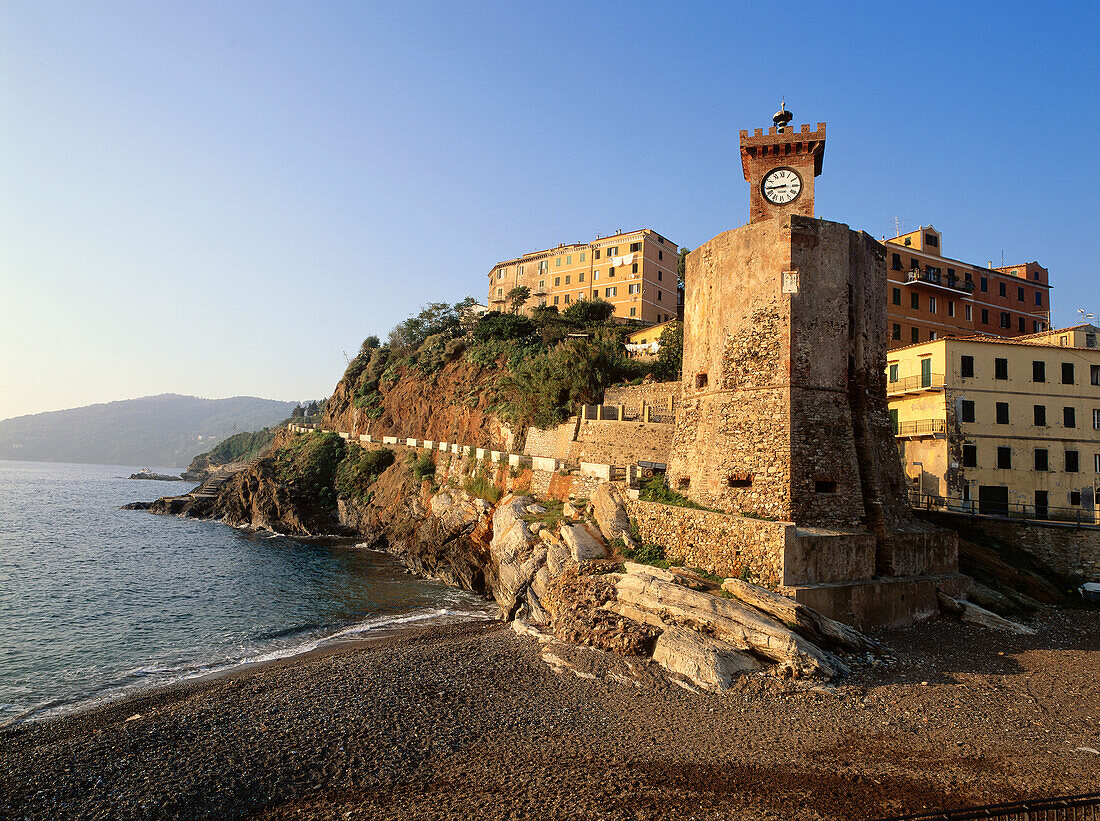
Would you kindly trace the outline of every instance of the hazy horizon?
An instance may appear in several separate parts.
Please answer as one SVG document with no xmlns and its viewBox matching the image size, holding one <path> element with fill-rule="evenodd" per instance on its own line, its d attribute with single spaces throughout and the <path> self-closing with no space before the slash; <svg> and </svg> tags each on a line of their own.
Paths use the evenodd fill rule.
<svg viewBox="0 0 1100 821">
<path fill-rule="evenodd" d="M 1092 132 L 1100 121 L 1095 92 L 1100 73 L 1092 42 L 1100 11 L 1086 4 L 1001 4 L 996 10 L 935 1 L 913 10 L 836 4 L 772 20 L 748 4 L 629 5 L 484 3 L 474 7 L 437 2 L 276 4 L 253 2 L 84 3 L 14 0 L 0 8 L 0 112 L 6 125 L 0 152 L 0 415 L 4 418 L 168 392 L 202 396 L 327 396 L 366 335 L 381 335 L 428 301 L 484 300 L 490 266 L 528 251 L 646 226 L 691 249 L 748 219 L 748 193 L 738 154 L 738 130 L 766 127 L 783 96 L 797 123 L 828 123 L 828 145 L 815 196 L 820 215 L 880 237 L 931 223 L 942 231 L 945 255 L 978 264 L 1036 260 L 1051 270 L 1053 324 L 1063 327 L 1100 308 L 1090 246 L 1100 195 L 1087 181 L 1100 175 L 1100 159 L 1092 152 L 1051 150 L 1051 142 Z"/>
</svg>

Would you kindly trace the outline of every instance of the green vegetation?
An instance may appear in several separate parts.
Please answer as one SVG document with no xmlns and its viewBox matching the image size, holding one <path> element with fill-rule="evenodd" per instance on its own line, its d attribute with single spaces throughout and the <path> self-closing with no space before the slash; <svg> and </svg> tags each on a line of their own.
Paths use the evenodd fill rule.
<svg viewBox="0 0 1100 821">
<path fill-rule="evenodd" d="M 425 452 L 418 457 L 410 452 L 407 462 L 412 472 L 414 479 L 418 484 L 425 479 L 434 478 L 436 467 L 429 454 Z"/>
<path fill-rule="evenodd" d="M 529 524 L 539 522 L 550 528 L 557 526 L 565 518 L 563 512 L 564 503 L 560 500 L 556 499 L 548 499 L 539 502 L 540 506 L 544 507 L 546 511 L 542 513 L 528 514 L 523 516 L 523 520 Z"/>
<path fill-rule="evenodd" d="M 660 347 L 658 352 L 656 364 L 653 370 L 654 377 L 661 381 L 674 381 L 679 379 L 681 375 L 683 351 L 683 326 L 682 322 L 677 321 L 670 324 L 663 330 L 659 339 Z"/>
<path fill-rule="evenodd" d="M 286 446 L 273 454 L 276 474 L 281 484 L 287 486 L 303 504 L 315 510 L 329 510 L 336 505 L 336 476 L 339 464 L 344 457 L 346 448 L 344 440 L 334 433 L 314 434 L 296 437 Z"/>
<path fill-rule="evenodd" d="M 223 464 L 247 460 L 253 458 L 274 440 L 274 432 L 268 428 L 254 432 L 243 432 L 235 434 L 221 441 L 205 455 L 208 463 Z"/>
<path fill-rule="evenodd" d="M 377 479 L 395 460 L 395 454 L 391 449 L 371 450 L 365 449 L 356 444 L 348 444 L 344 458 L 336 466 L 335 485 L 338 496 L 362 503 L 369 502 L 371 497 L 370 487 Z"/>
<path fill-rule="evenodd" d="M 656 475 L 642 483 L 639 496 L 641 500 L 695 509 L 705 510 L 709 509 L 700 505 L 683 495 L 669 488 L 663 475 Z"/>
<path fill-rule="evenodd" d="M 464 484 L 464 489 L 469 495 L 477 497 L 494 504 L 498 502 L 503 494 L 502 490 L 498 487 L 488 478 L 484 476 L 475 476 L 467 479 Z"/>
</svg>

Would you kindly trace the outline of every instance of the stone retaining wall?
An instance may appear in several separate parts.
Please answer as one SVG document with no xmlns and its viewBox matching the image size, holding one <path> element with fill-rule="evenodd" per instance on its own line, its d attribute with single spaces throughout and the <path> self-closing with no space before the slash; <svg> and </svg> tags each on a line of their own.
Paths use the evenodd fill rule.
<svg viewBox="0 0 1100 821">
<path fill-rule="evenodd" d="M 670 404 L 678 402 L 682 388 L 682 382 L 657 382 L 632 386 L 610 387 L 605 390 L 603 404 L 612 405 L 640 406 L 644 403 L 657 408 L 669 408 Z"/>
<path fill-rule="evenodd" d="M 930 522 L 955 531 L 965 538 L 984 537 L 1028 553 L 1059 574 L 1086 581 L 1100 581 L 1100 527 L 1079 527 L 1072 524 L 1024 522 L 940 511 L 921 511 L 918 515 Z"/>
<path fill-rule="evenodd" d="M 533 427 L 528 429 L 525 442 L 524 454 L 535 457 L 547 457 L 564 461 L 569 459 L 571 446 L 576 435 L 578 423 L 578 417 L 572 417 L 570 420 L 554 428 L 544 430 Z"/>
<path fill-rule="evenodd" d="M 569 461 L 606 464 L 622 467 L 642 461 L 667 463 L 675 426 L 671 424 L 654 423 L 583 420 L 569 454 Z"/>
<path fill-rule="evenodd" d="M 754 582 L 773 588 L 780 586 L 782 573 L 782 559 L 787 541 L 794 538 L 794 526 L 790 523 L 766 521 L 710 511 L 679 507 L 637 500 L 627 500 L 626 504 L 629 515 L 637 527 L 643 543 L 661 544 L 668 559 L 699 568 L 723 577 L 739 577 L 746 567 L 751 574 Z"/>
</svg>

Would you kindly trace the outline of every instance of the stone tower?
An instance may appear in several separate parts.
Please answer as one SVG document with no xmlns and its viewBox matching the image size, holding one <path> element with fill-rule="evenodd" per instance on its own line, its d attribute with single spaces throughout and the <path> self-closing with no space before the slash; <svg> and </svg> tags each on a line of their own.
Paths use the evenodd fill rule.
<svg viewBox="0 0 1100 821">
<path fill-rule="evenodd" d="M 742 160 L 750 183 L 751 223 L 716 236 L 687 257 L 682 392 L 668 468 L 669 485 L 704 505 L 743 516 L 786 523 L 784 555 L 775 559 L 783 568 L 782 586 L 802 600 L 836 617 L 860 623 L 899 623 L 935 610 L 935 584 L 908 591 L 909 603 L 890 602 L 886 614 L 868 612 L 866 601 L 879 601 L 876 576 L 958 575 L 955 537 L 919 523 L 911 513 L 888 412 L 885 388 L 886 338 L 886 273 L 884 248 L 870 236 L 842 224 L 813 218 L 813 179 L 821 171 L 825 128 L 787 130 L 791 114 L 783 108 L 768 135 L 741 136 Z"/>
</svg>

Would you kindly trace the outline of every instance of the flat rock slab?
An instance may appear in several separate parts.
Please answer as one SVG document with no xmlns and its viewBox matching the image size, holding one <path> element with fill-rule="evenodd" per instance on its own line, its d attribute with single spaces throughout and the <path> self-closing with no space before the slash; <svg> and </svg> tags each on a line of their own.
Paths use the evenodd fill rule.
<svg viewBox="0 0 1100 821">
<path fill-rule="evenodd" d="M 561 537 L 568 549 L 573 560 L 578 561 L 606 558 L 608 554 L 607 548 L 601 541 L 591 534 L 583 524 L 562 525 L 560 532 Z"/>
</svg>

